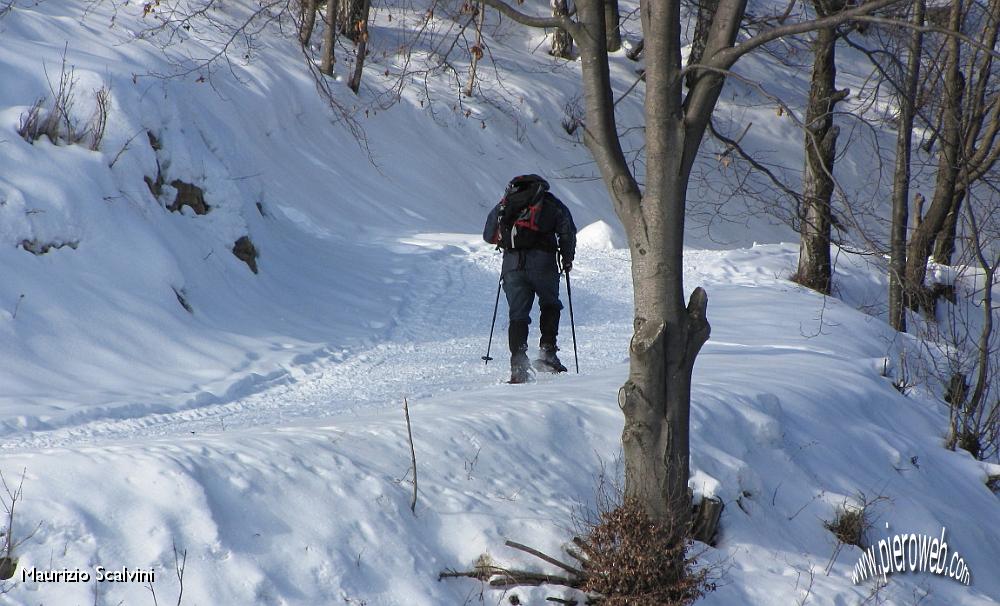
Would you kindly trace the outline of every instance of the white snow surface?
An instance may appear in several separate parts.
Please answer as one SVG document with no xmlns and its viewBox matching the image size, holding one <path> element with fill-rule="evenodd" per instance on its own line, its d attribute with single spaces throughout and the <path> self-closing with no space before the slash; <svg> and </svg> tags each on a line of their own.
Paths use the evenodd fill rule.
<svg viewBox="0 0 1000 606">
<path fill-rule="evenodd" d="M 207 606 L 352 604 L 387 605 L 507 603 L 514 592 L 525 605 L 578 594 L 555 586 L 499 592 L 470 579 L 437 580 L 447 568 L 466 569 L 484 552 L 503 564 L 558 572 L 503 544 L 509 538 L 556 555 L 575 532 L 581 510 L 592 509 L 601 468 L 614 470 L 622 425 L 616 392 L 627 376 L 632 294 L 629 255 L 603 186 L 591 179 L 586 150 L 560 127 L 563 107 L 576 93 L 576 66 L 560 67 L 540 50 L 524 59 L 541 37 L 494 29 L 494 51 L 512 67 L 503 89 L 518 101 L 512 116 L 475 98 L 431 104 L 409 89 L 395 106 L 358 114 L 369 141 L 370 158 L 322 103 L 292 40 L 263 36 L 252 60 L 166 79 L 183 51 L 164 51 L 136 35 L 151 23 L 140 3 L 18 0 L 0 22 L 0 425 L 0 470 L 12 488 L 25 473 L 13 528 L 20 569 L 3 601 L 22 605 L 153 604 L 145 584 L 21 582 L 21 570 L 154 569 L 157 603 L 177 602 L 174 547 L 187 552 L 182 604 Z M 841 254 L 837 278 L 839 299 L 819 296 L 788 281 L 798 253 L 788 231 L 766 219 L 734 213 L 738 219 L 692 227 L 685 256 L 685 284 L 707 288 L 712 334 L 696 363 L 692 413 L 692 490 L 724 500 L 721 535 L 700 559 L 720 573 L 719 588 L 700 603 L 718 605 L 871 604 L 874 582 L 854 584 L 849 576 L 862 551 L 838 543 L 822 525 L 842 506 L 874 498 L 872 539 L 911 533 L 945 536 L 971 570 L 971 586 L 927 573 L 894 574 L 876 596 L 886 604 L 979 605 L 1000 603 L 1000 500 L 983 485 L 993 467 L 942 447 L 948 410 L 924 388 L 904 397 L 892 386 L 898 350 L 910 342 L 865 310 L 883 306 L 884 278 L 862 258 Z M 503 297 L 489 366 L 483 365 L 500 259 L 478 236 L 483 220 L 510 177 L 527 171 L 546 174 L 582 229 L 572 280 L 580 372 L 507 386 Z M 77 77 L 75 114 L 85 121 L 93 109 L 93 90 L 109 85 L 113 104 L 100 151 L 41 139 L 30 144 L 16 134 L 21 118 L 58 77 L 64 52 Z M 799 135 L 766 108 L 736 111 L 726 98 L 722 108 L 763 126 L 750 137 L 791 158 Z M 174 178 L 202 186 L 210 213 L 168 212 Z M 419 488 L 415 515 L 410 510 L 412 475 L 402 401 L 410 406 Z M 250 235 L 260 254 L 257 276 L 230 251 L 240 236 Z M 844 155 L 844 179 L 864 188 L 864 150 Z M 618 55 L 612 69 L 623 91 L 634 78 L 634 64 Z M 561 357 L 572 370 L 575 352 L 564 312 Z M 186 56 L 209 56 L 214 48 L 192 37 L 184 41 Z M 167 185 L 158 201 L 143 181 L 159 168 Z M 716 187 L 704 184 L 692 193 L 693 205 L 716 202 Z M 374 53 L 365 78 L 377 83 L 389 60 Z M 39 256 L 25 250 L 24 241 L 63 245 Z M 626 97 L 621 116 L 634 119 L 642 101 Z M 355 102 L 340 80 L 332 82 L 342 103 Z M 747 70 L 771 69 L 751 58 Z"/>
</svg>

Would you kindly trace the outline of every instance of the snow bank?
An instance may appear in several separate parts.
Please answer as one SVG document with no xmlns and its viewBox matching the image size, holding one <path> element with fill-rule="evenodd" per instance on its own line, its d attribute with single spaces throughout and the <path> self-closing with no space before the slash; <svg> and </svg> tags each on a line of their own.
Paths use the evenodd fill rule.
<svg viewBox="0 0 1000 606">
<path fill-rule="evenodd" d="M 609 224 L 603 221 L 597 221 L 579 230 L 577 238 L 577 244 L 581 247 L 602 250 L 623 249 L 628 247 L 627 241 L 621 233 L 621 228 L 616 229 Z"/>
</svg>

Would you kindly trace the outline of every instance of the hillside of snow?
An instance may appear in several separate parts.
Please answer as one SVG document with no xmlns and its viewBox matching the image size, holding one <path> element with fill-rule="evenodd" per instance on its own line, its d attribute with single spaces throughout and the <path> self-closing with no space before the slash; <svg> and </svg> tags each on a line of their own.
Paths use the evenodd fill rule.
<svg viewBox="0 0 1000 606">
<path fill-rule="evenodd" d="M 511 595 L 467 579 L 437 581 L 442 569 L 470 567 L 484 553 L 504 564 L 537 568 L 540 562 L 502 546 L 508 538 L 555 554 L 573 535 L 581 510 L 593 509 L 601 469 L 614 470 L 622 423 L 616 395 L 628 372 L 632 285 L 623 235 L 585 149 L 560 123 L 578 98 L 577 67 L 546 56 L 541 33 L 525 33 L 511 23 L 488 21 L 490 52 L 502 70 L 485 70 L 477 97 L 458 97 L 447 71 L 424 77 L 415 69 L 397 102 L 387 105 L 402 59 L 391 50 L 424 13 L 378 10 L 362 95 L 356 99 L 344 83 L 352 62 L 345 46 L 330 87 L 364 132 L 362 143 L 319 94 L 292 34 L 271 22 L 243 48 L 203 69 L 189 69 L 224 45 L 228 33 L 196 21 L 172 45 L 140 3 L 16 0 L 0 18 L 0 470 L 12 491 L 24 474 L 13 530 L 19 569 L 0 601 L 28 605 L 176 603 L 179 590 L 176 553 L 186 551 L 182 604 L 207 606 L 356 604 L 383 605 L 510 603 Z M 798 247 L 779 210 L 731 195 L 732 173 L 707 146 L 693 190 L 684 283 L 707 288 L 712 335 L 696 363 L 692 418 L 692 490 L 725 502 L 719 541 L 701 559 L 720 570 L 719 587 L 704 604 L 887 604 L 980 605 L 1000 603 L 1000 501 L 983 483 L 1000 469 L 942 448 L 948 410 L 929 385 L 903 395 L 893 386 L 900 352 L 914 344 L 865 310 L 884 308 L 884 275 L 863 256 L 839 255 L 836 300 L 791 284 Z M 582 230 L 572 278 L 580 374 L 541 378 L 531 385 L 507 386 L 503 301 L 489 366 L 482 365 L 501 260 L 478 234 L 509 177 L 528 171 L 546 175 Z M 862 550 L 840 547 L 823 522 L 866 499 L 874 500 L 872 540 L 905 532 L 946 537 L 971 570 L 971 585 L 928 573 L 894 574 L 885 587 L 850 579 Z M 97 90 L 109 91 L 107 130 L 99 146 L 22 138 L 18 132 L 37 101 L 50 109 L 62 73 L 72 73 L 73 117 L 82 131 L 96 110 Z M 748 102 L 752 89 L 733 83 L 719 108 L 724 124 L 754 123 L 745 144 L 794 172 L 801 133 L 766 104 Z M 21 578 L 26 570 L 89 571 L 97 567 L 155 571 L 154 596 L 144 582 L 38 582 Z M 845 183 L 874 199 L 863 137 L 837 166 Z M 410 406 L 418 479 L 417 512 L 410 513 L 412 475 L 402 399 Z M 210 210 L 170 209 L 184 183 L 199 187 Z M 234 2 L 212 14 L 216 24 L 238 24 L 255 3 Z M 619 53 L 611 66 L 622 93 L 635 81 L 635 64 Z M 551 587 L 514 591 L 523 605 L 575 594 Z M 618 106 L 623 126 L 639 123 L 642 98 L 633 93 Z M 794 102 L 802 74 L 763 79 Z M 257 273 L 233 251 L 244 236 L 255 245 Z M 560 355 L 573 367 L 568 314 L 564 314 Z M 448 41 L 448 19 L 441 16 L 424 46 Z M 751 76 L 773 73 L 765 58 L 739 64 Z M 841 73 L 855 83 L 865 70 L 851 63 Z"/>
</svg>

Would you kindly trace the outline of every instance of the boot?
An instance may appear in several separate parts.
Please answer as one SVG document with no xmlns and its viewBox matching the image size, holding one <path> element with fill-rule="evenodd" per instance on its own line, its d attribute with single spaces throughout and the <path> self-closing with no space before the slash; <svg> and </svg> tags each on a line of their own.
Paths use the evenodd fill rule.
<svg viewBox="0 0 1000 606">
<path fill-rule="evenodd" d="M 539 321 L 541 335 L 539 343 L 540 353 L 535 365 L 536 369 L 541 371 L 558 373 L 567 371 L 566 367 L 562 364 L 557 355 L 558 348 L 556 344 L 560 317 L 560 307 L 545 306 L 541 310 Z"/>
<path fill-rule="evenodd" d="M 527 382 L 530 378 L 530 365 L 527 353 L 528 321 L 512 321 L 509 326 L 508 331 L 509 346 L 511 354 L 511 376 L 510 383 L 516 384 Z"/>
</svg>

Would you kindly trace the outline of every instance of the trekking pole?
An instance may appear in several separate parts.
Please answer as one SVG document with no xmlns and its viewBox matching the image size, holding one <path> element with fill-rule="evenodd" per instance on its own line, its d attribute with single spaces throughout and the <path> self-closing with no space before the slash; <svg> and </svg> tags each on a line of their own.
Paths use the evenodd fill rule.
<svg viewBox="0 0 1000 606">
<path fill-rule="evenodd" d="M 489 355 L 490 353 L 491 345 L 494 332 L 499 300 L 502 281 L 502 276 L 498 282 L 495 306 L 494 308 L 493 317 L 486 355 L 481 357 L 484 361 L 484 365 L 488 365 L 489 360 L 490 361 L 494 359 Z"/>
<path fill-rule="evenodd" d="M 567 291 L 567 296 L 569 304 L 569 308 L 571 324 L 571 330 L 573 342 L 574 360 L 575 361 L 576 373 L 579 374 L 579 364 L 577 352 L 577 348 L 575 330 L 575 324 L 573 310 L 572 298 L 569 272 L 565 271 L 565 276 Z"/>
</svg>

